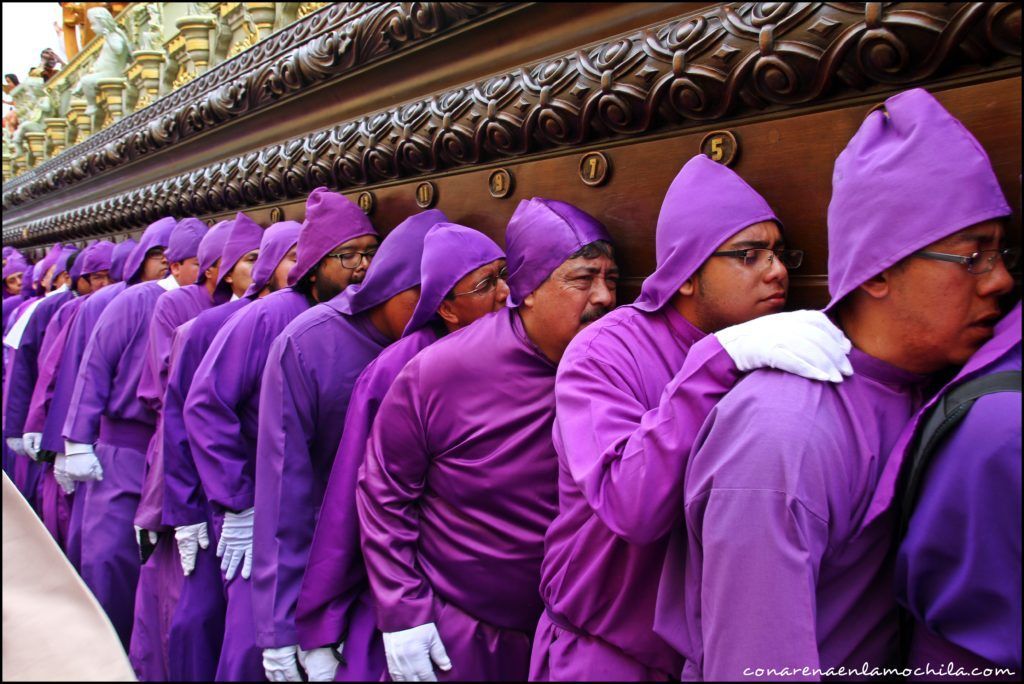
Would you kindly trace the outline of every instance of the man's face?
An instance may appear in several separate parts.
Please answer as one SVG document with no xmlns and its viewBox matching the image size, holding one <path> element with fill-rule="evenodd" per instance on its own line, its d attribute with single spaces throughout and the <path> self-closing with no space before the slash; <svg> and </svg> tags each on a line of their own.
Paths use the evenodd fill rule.
<svg viewBox="0 0 1024 684">
<path fill-rule="evenodd" d="M 180 286 L 184 287 L 196 283 L 199 275 L 199 265 L 198 258 L 194 257 L 177 262 L 170 265 L 171 272 Z"/>
<path fill-rule="evenodd" d="M 20 272 L 7 277 L 4 282 L 8 292 L 11 294 L 17 294 L 20 292 L 22 285 L 22 280 L 23 274 Z"/>
<path fill-rule="evenodd" d="M 680 289 L 679 294 L 674 300 L 677 310 L 700 330 L 709 333 L 765 315 L 781 311 L 785 305 L 788 291 L 788 270 L 778 257 L 772 256 L 769 261 L 767 253 L 751 253 L 750 265 L 744 258 L 728 256 L 711 256 Z M 718 247 L 717 252 L 752 249 L 780 249 L 785 247 L 781 232 L 776 223 L 768 221 L 754 224 L 737 233 Z"/>
<path fill-rule="evenodd" d="M 982 274 L 972 274 L 961 264 L 916 257 L 911 257 L 886 271 L 890 303 L 897 321 L 899 342 L 907 349 L 906 356 L 915 360 L 918 372 L 929 373 L 964 364 L 993 334 L 993 327 L 1001 315 L 997 298 L 1011 291 L 1014 281 L 1000 258 L 995 261 L 993 270 Z M 925 247 L 922 251 L 968 256 L 976 252 L 1000 248 L 1003 237 L 1003 226 L 997 221 L 987 221 L 967 228 Z"/>
<path fill-rule="evenodd" d="M 535 290 L 524 298 L 522 308 L 528 310 L 532 328 L 531 339 L 552 361 L 557 361 L 572 338 L 586 326 L 612 310 L 616 303 L 616 291 L 619 272 L 613 258 L 603 255 L 589 259 L 582 257 L 566 260 Z"/>
<path fill-rule="evenodd" d="M 275 292 L 287 286 L 288 274 L 295 265 L 297 258 L 297 247 L 292 247 L 290 251 L 283 257 L 277 266 L 268 284 L 268 288 L 270 292 Z"/>
<path fill-rule="evenodd" d="M 143 264 L 141 281 L 157 280 L 166 276 L 168 272 L 168 264 L 164 254 L 164 247 L 156 247 L 147 251 Z"/>
<path fill-rule="evenodd" d="M 70 276 L 67 271 L 63 271 L 53 279 L 52 288 L 55 289 L 59 288 L 65 285 L 70 285 Z"/>
<path fill-rule="evenodd" d="M 225 277 L 224 281 L 230 284 L 232 292 L 235 296 L 241 297 L 252 283 L 252 273 L 253 267 L 259 255 L 259 249 L 248 252 L 242 256 L 236 263 L 229 273 Z"/>
<path fill-rule="evenodd" d="M 326 302 L 342 292 L 348 285 L 362 282 L 370 263 L 370 256 L 364 254 L 352 268 L 345 266 L 343 262 L 357 257 L 357 253 L 376 249 L 378 245 L 377 237 L 370 235 L 366 235 L 345 242 L 332 249 L 330 254 L 340 255 L 339 257 L 327 256 L 318 265 L 315 272 L 314 289 L 317 301 Z"/>
<path fill-rule="evenodd" d="M 85 296 L 92 293 L 92 288 L 88 278 L 84 276 L 79 276 L 74 285 L 75 291 L 81 296 Z"/>
<path fill-rule="evenodd" d="M 466 326 L 487 314 L 505 307 L 509 291 L 506 281 L 501 274 L 506 265 L 506 259 L 499 259 L 479 267 L 459 280 L 453 288 L 454 297 L 443 300 L 438 312 L 451 331 Z"/>
<path fill-rule="evenodd" d="M 55 53 L 50 49 L 46 49 L 41 52 L 41 59 L 44 65 L 53 67 L 57 61 L 57 57 Z"/>
<path fill-rule="evenodd" d="M 379 321 L 383 323 L 383 333 L 393 340 L 399 339 L 412 316 L 420 297 L 420 287 L 416 286 L 401 292 L 393 296 L 380 305 L 381 316 Z"/>
<path fill-rule="evenodd" d="M 95 292 L 111 283 L 108 270 L 103 270 L 88 274 L 88 280 L 91 287 L 91 291 Z"/>
</svg>

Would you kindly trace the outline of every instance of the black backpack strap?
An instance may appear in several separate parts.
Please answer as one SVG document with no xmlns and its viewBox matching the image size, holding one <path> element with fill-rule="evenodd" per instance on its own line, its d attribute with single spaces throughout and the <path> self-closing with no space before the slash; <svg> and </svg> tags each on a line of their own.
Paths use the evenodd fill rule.
<svg viewBox="0 0 1024 684">
<path fill-rule="evenodd" d="M 920 488 L 932 457 L 946 437 L 964 418 L 977 399 L 985 395 L 1002 392 L 1022 392 L 1022 374 L 1020 370 L 1013 370 L 984 375 L 963 383 L 948 393 L 928 411 L 924 417 L 912 447 L 900 489 L 900 499 L 897 535 L 892 548 L 894 553 L 905 536 L 919 497 Z M 908 610 L 899 607 L 898 634 L 901 666 L 907 663 L 914 620 Z"/>
</svg>

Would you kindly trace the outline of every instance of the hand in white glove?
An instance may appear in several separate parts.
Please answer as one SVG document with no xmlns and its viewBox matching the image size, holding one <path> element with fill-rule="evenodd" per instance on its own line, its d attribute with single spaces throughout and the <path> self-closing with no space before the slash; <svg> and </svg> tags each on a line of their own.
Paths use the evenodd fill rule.
<svg viewBox="0 0 1024 684">
<path fill-rule="evenodd" d="M 242 565 L 241 575 L 243 579 L 249 579 L 251 571 L 252 557 L 253 531 L 254 507 L 238 513 L 226 512 L 221 534 L 217 548 L 217 556 L 222 558 L 221 570 L 225 572 L 225 578 L 229 580 L 233 578 L 239 565 Z"/>
<path fill-rule="evenodd" d="M 301 682 L 302 678 L 298 668 L 298 647 L 293 645 L 284 647 L 263 649 L 262 653 L 266 679 L 272 682 Z"/>
<path fill-rule="evenodd" d="M 6 442 L 7 446 L 18 455 L 25 456 L 27 455 L 22 438 L 18 437 L 7 437 Z"/>
<path fill-rule="evenodd" d="M 103 471 L 100 463 L 93 450 L 92 445 L 73 442 L 66 439 L 65 444 L 65 454 L 59 456 L 55 459 L 54 472 L 55 478 L 67 494 L 74 492 L 74 481 L 103 480 Z"/>
<path fill-rule="evenodd" d="M 32 432 L 23 434 L 23 445 L 25 453 L 34 461 L 38 460 L 38 456 L 41 446 L 42 433 Z"/>
<path fill-rule="evenodd" d="M 334 681 L 344 644 L 340 643 L 335 647 L 327 647 L 315 648 L 309 651 L 303 651 L 299 648 L 299 659 L 308 676 L 308 680 L 312 682 L 329 682 Z"/>
<path fill-rule="evenodd" d="M 431 622 L 410 629 L 382 634 L 389 674 L 394 681 L 438 681 L 431 662 L 443 671 L 449 671 L 452 666 L 435 625 Z"/>
<path fill-rule="evenodd" d="M 823 312 L 811 310 L 801 310 L 764 316 L 744 323 L 728 327 L 716 332 L 715 336 L 740 370 L 747 371 L 765 367 L 773 368 L 820 381 L 842 382 L 844 376 L 853 375 L 853 370 L 846 356 L 851 350 L 851 343 Z"/>
<path fill-rule="evenodd" d="M 205 522 L 195 524 L 175 527 L 175 537 L 179 551 L 181 565 L 184 575 L 188 576 L 194 570 L 199 547 L 205 550 L 209 547 L 209 539 L 207 526 Z"/>
</svg>

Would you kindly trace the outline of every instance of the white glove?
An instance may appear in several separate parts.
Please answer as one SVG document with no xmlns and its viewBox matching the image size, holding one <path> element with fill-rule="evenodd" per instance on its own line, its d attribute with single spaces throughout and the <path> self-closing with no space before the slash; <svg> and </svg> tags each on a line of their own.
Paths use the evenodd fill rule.
<svg viewBox="0 0 1024 684">
<path fill-rule="evenodd" d="M 823 312 L 812 310 L 801 310 L 764 316 L 744 323 L 728 327 L 713 334 L 741 371 L 748 371 L 767 366 L 818 381 L 842 382 L 844 376 L 853 375 L 853 370 L 846 356 L 852 348 L 851 343 Z"/>
<path fill-rule="evenodd" d="M 25 453 L 34 461 L 38 460 L 38 455 L 41 447 L 42 433 L 32 432 L 23 434 L 23 445 Z"/>
<path fill-rule="evenodd" d="M 283 647 L 263 649 L 262 653 L 265 675 L 268 681 L 277 682 L 301 682 L 302 678 L 298 668 L 298 662 L 297 658 L 300 650 L 296 645 Z"/>
<path fill-rule="evenodd" d="M 6 442 L 7 446 L 18 455 L 25 456 L 27 455 L 22 438 L 18 437 L 7 437 Z"/>
<path fill-rule="evenodd" d="M 74 481 L 103 480 L 103 471 L 100 463 L 93 450 L 92 445 L 65 440 L 65 454 L 55 459 L 54 470 L 55 479 L 60 483 L 65 492 L 69 494 L 74 491 Z"/>
<path fill-rule="evenodd" d="M 299 659 L 308 676 L 308 680 L 314 682 L 329 682 L 334 681 L 344 644 L 340 643 L 335 647 L 327 647 L 315 648 L 309 651 L 303 651 L 299 648 Z"/>
<path fill-rule="evenodd" d="M 223 526 L 216 553 L 218 557 L 222 557 L 221 570 L 225 572 L 225 578 L 229 580 L 234 577 L 240 563 L 242 566 L 241 575 L 243 579 L 249 579 L 251 571 L 252 557 L 254 508 L 250 508 L 240 513 L 225 512 Z"/>
<path fill-rule="evenodd" d="M 133 525 L 135 532 L 135 536 L 137 544 L 141 543 L 141 533 L 146 530 L 150 544 L 155 545 L 158 541 L 158 533 L 153 530 L 147 530 L 137 525 Z"/>
<path fill-rule="evenodd" d="M 195 524 L 175 527 L 175 537 L 179 551 L 181 565 L 184 575 L 188 576 L 194 569 L 199 548 L 206 549 L 210 546 L 207 526 L 205 522 Z"/>
<path fill-rule="evenodd" d="M 449 671 L 452 666 L 435 625 L 431 622 L 410 629 L 382 634 L 389 673 L 393 681 L 437 681 L 431 661 L 443 671 Z"/>
</svg>

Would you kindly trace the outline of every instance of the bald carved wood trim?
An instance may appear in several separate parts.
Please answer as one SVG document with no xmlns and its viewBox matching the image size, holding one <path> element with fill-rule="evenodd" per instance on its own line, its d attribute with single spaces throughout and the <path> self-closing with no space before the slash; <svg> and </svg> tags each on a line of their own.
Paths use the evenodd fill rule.
<svg viewBox="0 0 1024 684">
<path fill-rule="evenodd" d="M 728 3 L 404 104 L 170 178 L 77 209 L 4 230 L 5 242 L 31 244 L 140 228 L 163 215 L 205 215 L 300 198 L 319 185 L 346 190 L 565 149 L 700 126 L 727 119 L 850 97 L 861 92 L 885 92 L 959 74 L 1020 69 L 1020 6 L 1014 3 L 969 3 Z"/>
</svg>

